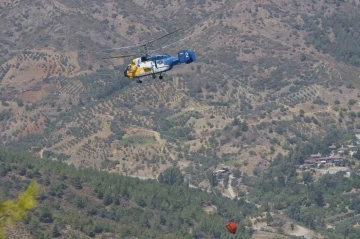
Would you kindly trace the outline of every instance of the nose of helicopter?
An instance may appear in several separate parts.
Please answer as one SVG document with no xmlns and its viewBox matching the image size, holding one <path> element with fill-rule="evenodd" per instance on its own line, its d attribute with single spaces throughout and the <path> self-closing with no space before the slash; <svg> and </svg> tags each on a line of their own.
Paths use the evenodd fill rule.
<svg viewBox="0 0 360 239">
<path fill-rule="evenodd" d="M 125 69 L 124 72 L 124 77 L 127 77 L 127 69 Z"/>
</svg>

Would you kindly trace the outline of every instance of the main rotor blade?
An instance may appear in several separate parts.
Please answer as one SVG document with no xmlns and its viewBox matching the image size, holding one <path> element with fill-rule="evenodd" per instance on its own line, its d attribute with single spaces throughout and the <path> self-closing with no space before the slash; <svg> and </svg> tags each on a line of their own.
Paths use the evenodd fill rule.
<svg viewBox="0 0 360 239">
<path fill-rule="evenodd" d="M 154 50 L 151 50 L 150 53 L 156 52 L 157 51 L 168 47 L 173 45 L 177 43 L 185 40 L 191 37 L 192 36 L 188 36 L 186 37 L 181 39 L 177 41 L 171 43 L 167 45 L 161 47 Z"/>
<path fill-rule="evenodd" d="M 116 50 L 121 49 L 134 48 L 136 47 L 148 45 L 148 44 L 161 39 L 166 37 L 179 31 L 184 29 L 185 28 L 181 28 L 179 29 L 178 29 L 174 31 L 160 37 L 147 42 L 141 43 L 135 45 L 122 47 L 109 49 L 107 50 Z"/>
<path fill-rule="evenodd" d="M 134 56 L 136 56 L 136 54 L 133 54 L 129 55 L 123 55 L 117 56 L 107 57 L 101 58 L 104 59 L 109 59 L 120 58 L 124 58 Z"/>
<path fill-rule="evenodd" d="M 181 30 L 183 30 L 183 28 L 179 28 L 181 29 L 178 29 L 174 31 L 160 37 L 152 40 L 144 44 L 145 45 L 146 45 L 155 41 L 159 40 L 168 36 Z"/>
<path fill-rule="evenodd" d="M 140 44 L 129 46 L 122 47 L 116 48 L 106 49 L 109 50 L 115 50 L 124 49 L 133 48 L 145 45 L 141 43 L 142 44 Z"/>
</svg>

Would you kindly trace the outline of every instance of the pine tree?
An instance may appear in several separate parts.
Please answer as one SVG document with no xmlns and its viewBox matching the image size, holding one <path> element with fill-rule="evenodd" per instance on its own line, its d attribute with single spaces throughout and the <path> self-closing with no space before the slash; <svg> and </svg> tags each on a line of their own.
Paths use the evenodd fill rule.
<svg viewBox="0 0 360 239">
<path fill-rule="evenodd" d="M 241 126 L 241 128 L 243 132 L 247 132 L 248 130 L 248 126 L 246 122 L 244 121 Z"/>
<path fill-rule="evenodd" d="M 267 212 L 266 215 L 266 222 L 269 227 L 270 223 L 274 220 L 273 219 L 271 215 L 270 212 Z"/>
<path fill-rule="evenodd" d="M 15 203 L 9 200 L 4 202 L 0 204 L 0 239 L 4 239 L 6 235 L 4 231 L 5 227 L 13 225 L 19 220 L 23 219 L 27 215 L 28 211 L 36 207 L 37 202 L 36 201 L 36 196 L 38 191 L 38 187 L 36 181 L 31 181 L 31 182 L 26 191 L 20 193 L 17 199 L 17 202 Z"/>
<path fill-rule="evenodd" d="M 74 177 L 72 181 L 72 184 L 75 188 L 79 190 L 83 188 L 82 187 L 81 182 L 79 177 Z"/>
<path fill-rule="evenodd" d="M 61 235 L 58 229 L 58 227 L 55 223 L 52 227 L 51 233 L 54 238 L 55 236 L 55 238 L 60 236 Z"/>
<path fill-rule="evenodd" d="M 110 194 L 111 193 L 106 192 L 104 196 L 103 201 L 104 205 L 108 206 L 109 205 L 113 202 L 113 200 Z"/>
</svg>

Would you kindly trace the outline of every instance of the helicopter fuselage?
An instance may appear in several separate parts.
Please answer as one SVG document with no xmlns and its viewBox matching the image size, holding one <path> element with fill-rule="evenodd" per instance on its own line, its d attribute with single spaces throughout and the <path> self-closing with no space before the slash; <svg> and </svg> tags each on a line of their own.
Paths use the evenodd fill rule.
<svg viewBox="0 0 360 239">
<path fill-rule="evenodd" d="M 128 65 L 124 71 L 124 76 L 128 78 L 138 78 L 151 75 L 155 76 L 155 74 L 160 74 L 167 71 L 172 70 L 173 66 L 178 65 L 183 63 L 188 64 L 196 60 L 196 56 L 194 51 L 185 50 L 181 50 L 178 52 L 178 56 L 172 56 L 165 54 L 154 55 L 147 57 L 141 57 L 133 59 L 131 64 Z"/>
</svg>

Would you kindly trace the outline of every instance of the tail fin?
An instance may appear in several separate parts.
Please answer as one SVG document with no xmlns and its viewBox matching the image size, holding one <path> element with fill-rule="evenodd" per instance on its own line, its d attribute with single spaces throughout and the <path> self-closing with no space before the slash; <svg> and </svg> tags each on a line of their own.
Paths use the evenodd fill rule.
<svg viewBox="0 0 360 239">
<path fill-rule="evenodd" d="M 184 63 L 188 64 L 193 62 L 196 61 L 196 55 L 194 51 L 186 50 L 180 50 L 178 53 L 178 55 L 180 63 Z"/>
</svg>

